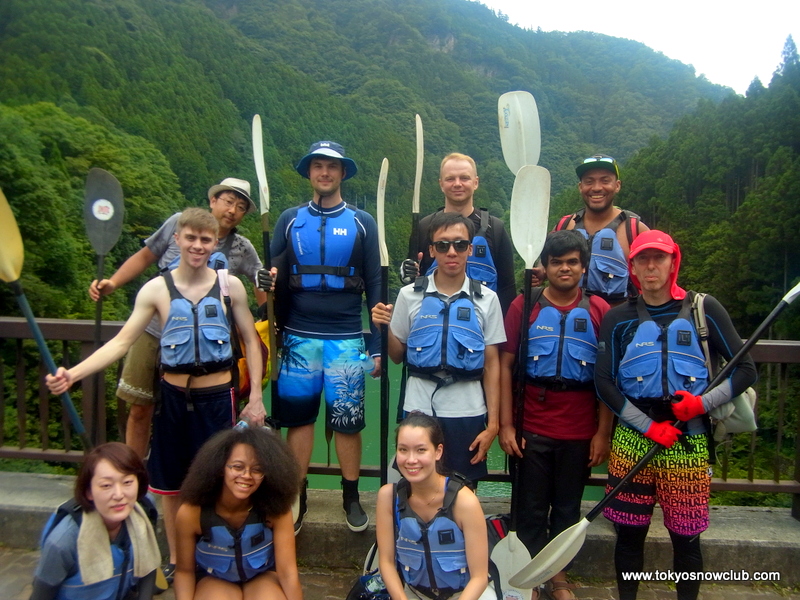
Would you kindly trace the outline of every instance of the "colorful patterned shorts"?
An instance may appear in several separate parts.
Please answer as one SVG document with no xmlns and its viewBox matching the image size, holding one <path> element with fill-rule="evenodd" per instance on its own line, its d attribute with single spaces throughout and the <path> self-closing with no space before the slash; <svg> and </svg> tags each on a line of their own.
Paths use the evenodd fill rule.
<svg viewBox="0 0 800 600">
<path fill-rule="evenodd" d="M 279 376 L 277 381 L 278 397 L 274 405 L 274 412 L 282 427 L 296 427 L 314 423 L 319 413 L 321 395 L 324 389 L 327 423 L 332 430 L 343 433 L 357 433 L 365 427 L 364 412 L 365 376 L 359 360 L 359 355 L 366 351 L 363 338 L 324 340 L 303 337 L 285 333 L 284 338 Z"/>
<path fill-rule="evenodd" d="M 663 510 L 665 526 L 672 532 L 685 536 L 696 535 L 708 529 L 709 517 L 708 501 L 710 492 L 711 470 L 708 460 L 707 436 L 703 435 L 684 436 L 690 449 L 685 448 L 680 439 L 670 448 L 661 450 L 654 458 L 609 504 L 604 510 L 604 516 L 613 522 L 624 525 L 641 526 L 649 525 L 656 500 Z M 650 449 L 654 443 L 635 430 L 618 424 L 615 429 L 608 466 L 609 482 L 606 491 L 612 489 Z"/>
</svg>

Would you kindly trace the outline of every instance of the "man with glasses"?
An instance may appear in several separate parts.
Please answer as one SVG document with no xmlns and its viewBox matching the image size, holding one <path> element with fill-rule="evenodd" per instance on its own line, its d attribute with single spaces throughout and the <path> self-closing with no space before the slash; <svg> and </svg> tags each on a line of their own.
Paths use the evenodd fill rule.
<svg viewBox="0 0 800 600">
<path fill-rule="evenodd" d="M 373 378 L 380 374 L 380 332 L 374 327 L 370 347 L 366 350 L 362 329 L 362 297 L 366 293 L 367 307 L 371 309 L 380 297 L 380 269 L 377 226 L 372 216 L 343 202 L 340 185 L 357 174 L 357 166 L 339 143 L 319 140 L 294 167 L 298 174 L 309 180 L 313 193 L 311 202 L 283 211 L 276 224 L 270 250 L 282 277 L 277 293 L 285 319 L 280 324 L 283 332 L 282 354 L 273 411 L 281 426 L 288 428 L 287 441 L 300 465 L 302 481 L 295 531 L 299 531 L 307 508 L 306 475 L 312 454 L 315 424 L 324 392 L 326 427 L 333 431 L 337 456 L 342 473 L 343 505 L 347 527 L 353 531 L 365 531 L 370 520 L 360 504 L 358 488 L 362 449 L 360 432 L 365 427 L 364 408 L 365 376 L 362 366 L 366 352 L 374 357 Z"/>
<path fill-rule="evenodd" d="M 756 370 L 751 358 L 745 357 L 722 384 L 704 392 L 710 377 L 692 314 L 693 294 L 676 285 L 682 255 L 679 247 L 668 234 L 655 230 L 641 233 L 631 246 L 629 268 L 632 281 L 641 294 L 635 302 L 627 302 L 610 310 L 601 325 L 595 376 L 598 395 L 619 418 L 614 433 L 608 468 L 609 475 L 608 490 L 615 486 L 656 443 L 664 447 L 605 508 L 603 515 L 614 523 L 617 534 L 615 563 L 620 600 L 635 600 L 639 581 L 622 578 L 623 572 L 642 572 L 645 540 L 656 501 L 661 505 L 674 550 L 674 570 L 679 573 L 702 572 L 703 566 L 699 535 L 708 528 L 710 480 L 707 412 L 729 401 L 755 382 Z M 743 343 L 723 306 L 708 294 L 702 302 L 708 322 L 708 344 L 712 355 L 729 361 Z M 695 600 L 701 582 L 684 579 L 676 584 L 678 600 Z M 673 426 L 674 421 L 684 422 L 680 429 Z"/>
<path fill-rule="evenodd" d="M 161 332 L 161 324 L 156 316 L 141 335 L 133 344 L 125 357 L 123 371 L 115 394 L 129 404 L 125 440 L 142 458 L 146 457 L 154 408 L 154 394 L 159 376 L 158 355 Z M 209 208 L 219 225 L 216 251 L 226 257 L 227 265 L 220 264 L 218 268 L 228 268 L 231 275 L 242 275 L 255 284 L 258 272 L 263 266 L 254 247 L 248 239 L 238 233 L 236 228 L 245 216 L 257 208 L 250 196 L 250 183 L 236 178 L 227 178 L 208 189 Z M 158 230 L 145 240 L 141 249 L 126 260 L 110 278 L 91 282 L 89 296 L 96 301 L 102 296 L 106 296 L 142 274 L 147 268 L 156 263 L 160 272 L 174 268 L 180 257 L 180 250 L 176 241 L 177 225 L 181 213 L 176 213 L 167 219 Z M 175 562 L 174 545 L 174 525 L 169 517 L 164 521 L 170 547 L 170 563 L 166 569 L 167 580 L 171 582 Z M 266 294 L 254 287 L 255 296 L 259 306 L 266 301 Z"/>
<path fill-rule="evenodd" d="M 472 197 L 480 185 L 475 162 L 470 156 L 452 152 L 441 161 L 439 183 L 445 198 L 445 206 L 437 212 L 454 212 L 472 220 L 476 232 L 473 242 L 473 252 L 467 262 L 467 276 L 478 281 L 497 293 L 504 315 L 516 294 L 515 285 L 514 252 L 511 239 L 503 223 L 499 218 L 490 215 L 486 209 L 475 209 Z M 412 234 L 409 244 L 411 258 L 404 261 L 401 266 L 401 279 L 404 284 L 412 283 L 418 274 L 430 275 L 436 266 L 436 258 L 429 255 L 430 238 L 428 232 L 433 215 L 428 215 L 420 221 L 416 237 Z"/>
<path fill-rule="evenodd" d="M 389 324 L 389 356 L 396 363 L 407 360 L 408 370 L 403 410 L 409 412 L 416 410 L 438 417 L 442 425 L 445 439 L 443 459 L 445 466 L 466 476 L 474 484 L 487 473 L 486 454 L 499 429 L 500 369 L 498 346 L 506 340 L 500 305 L 496 294 L 478 281 L 469 278 L 466 273 L 467 261 L 473 250 L 474 223 L 456 212 L 437 212 L 430 219 L 428 254 L 438 265 L 432 274 L 402 288 L 394 305 L 377 304 L 372 312 L 373 324 Z"/>
<path fill-rule="evenodd" d="M 613 202 L 621 187 L 619 168 L 614 158 L 604 155 L 595 155 L 584 160 L 575 170 L 579 180 L 578 188 L 586 207 L 577 212 L 561 218 L 554 230 L 577 230 L 589 240 L 591 259 L 581 285 L 588 293 L 599 296 L 613 306 L 622 302 L 630 291 L 627 269 L 627 258 L 630 246 L 638 234 L 649 229 L 634 213 L 617 208 Z M 543 271 L 537 267 L 537 279 L 543 279 Z"/>
</svg>

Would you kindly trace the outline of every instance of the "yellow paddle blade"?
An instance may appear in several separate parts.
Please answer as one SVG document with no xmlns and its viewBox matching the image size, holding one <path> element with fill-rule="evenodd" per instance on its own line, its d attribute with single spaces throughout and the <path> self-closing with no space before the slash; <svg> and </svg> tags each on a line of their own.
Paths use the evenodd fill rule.
<svg viewBox="0 0 800 600">
<path fill-rule="evenodd" d="M 8 283 L 18 280 L 21 273 L 24 257 L 24 249 L 20 233 L 12 210 L 1 189 L 0 191 L 0 279 Z"/>
</svg>

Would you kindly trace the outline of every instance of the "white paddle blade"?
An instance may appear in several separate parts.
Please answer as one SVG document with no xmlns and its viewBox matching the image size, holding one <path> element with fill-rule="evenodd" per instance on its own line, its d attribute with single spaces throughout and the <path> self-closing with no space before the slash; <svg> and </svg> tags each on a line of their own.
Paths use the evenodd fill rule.
<svg viewBox="0 0 800 600">
<path fill-rule="evenodd" d="M 252 125 L 252 138 L 254 162 L 258 181 L 259 190 L 260 212 L 262 215 L 269 212 L 269 191 L 264 160 L 262 130 L 262 125 L 260 115 L 256 114 L 253 118 Z"/>
<path fill-rule="evenodd" d="M 541 166 L 526 165 L 521 168 L 516 176 L 512 192 L 510 208 L 510 228 L 512 240 L 517 251 L 523 259 L 527 270 L 532 268 L 542 249 L 547 235 L 551 180 L 549 171 Z"/>
<path fill-rule="evenodd" d="M 537 165 L 540 156 L 541 144 L 540 124 L 537 106 L 533 97 L 529 92 L 521 91 L 503 93 L 498 102 L 498 114 L 501 145 L 504 159 L 512 173 L 517 174 L 520 168 L 526 165 Z"/>
<path fill-rule="evenodd" d="M 3 240 L 0 244 L 0 279 L 7 283 L 15 282 L 19 279 L 22 269 L 24 257 L 24 249 L 21 236 L 14 215 L 6 198 L 0 189 L 0 236 Z"/>
<path fill-rule="evenodd" d="M 424 142 L 422 121 L 420 115 L 416 113 L 415 117 L 416 127 L 416 164 L 415 179 L 412 203 L 412 213 L 419 213 L 421 182 L 423 172 L 424 152 Z"/>
<path fill-rule="evenodd" d="M 518 537 L 516 531 L 510 531 L 507 536 L 499 541 L 492 550 L 491 559 L 498 568 L 502 593 L 501 597 L 505 600 L 531 600 L 532 590 L 513 585 L 509 581 L 513 575 L 530 563 L 531 558 L 526 546 Z"/>
<path fill-rule="evenodd" d="M 800 293 L 800 282 L 794 286 L 783 298 L 783 299 L 787 304 L 791 304 Z"/>
<path fill-rule="evenodd" d="M 533 588 L 543 584 L 565 568 L 580 550 L 583 545 L 590 522 L 584 518 L 579 522 L 561 533 L 549 543 L 526 565 L 509 578 L 510 584 L 521 588 Z"/>
<path fill-rule="evenodd" d="M 389 267 L 389 258 L 385 235 L 385 212 L 384 208 L 385 202 L 385 192 L 388 174 L 388 169 L 389 163 L 387 158 L 383 158 L 379 178 L 377 193 L 377 220 L 379 244 L 380 263 L 382 267 Z"/>
</svg>

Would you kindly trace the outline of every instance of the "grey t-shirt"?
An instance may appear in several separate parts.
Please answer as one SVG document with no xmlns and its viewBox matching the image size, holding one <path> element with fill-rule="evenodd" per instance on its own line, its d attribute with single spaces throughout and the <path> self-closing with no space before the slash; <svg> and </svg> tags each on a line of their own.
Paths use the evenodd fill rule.
<svg viewBox="0 0 800 600">
<path fill-rule="evenodd" d="M 228 270 L 233 275 L 243 275 L 255 285 L 257 272 L 263 267 L 262 263 L 255 249 L 250 241 L 237 233 L 235 228 L 228 236 L 219 239 L 216 250 L 223 253 L 228 259 L 229 265 Z M 158 230 L 145 240 L 144 244 L 155 256 L 159 257 L 157 264 L 159 269 L 165 269 L 181 254 L 174 237 L 178 219 L 181 213 L 176 213 L 166 220 Z M 161 325 L 157 316 L 147 327 L 146 331 L 157 338 L 161 337 Z"/>
</svg>

